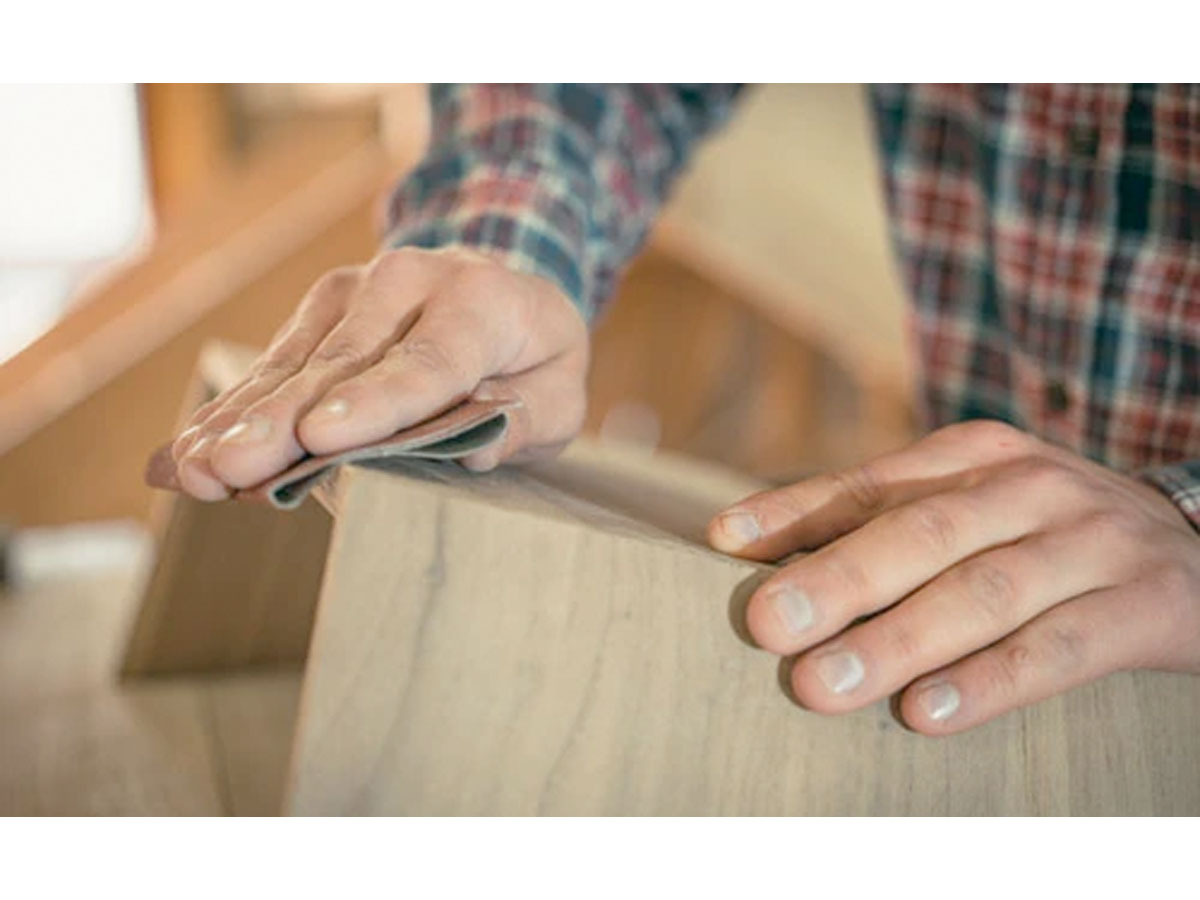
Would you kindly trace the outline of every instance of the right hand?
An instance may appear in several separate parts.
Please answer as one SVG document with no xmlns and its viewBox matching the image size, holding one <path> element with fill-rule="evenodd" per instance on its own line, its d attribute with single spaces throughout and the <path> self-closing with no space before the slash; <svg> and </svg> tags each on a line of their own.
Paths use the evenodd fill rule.
<svg viewBox="0 0 1200 900">
<path fill-rule="evenodd" d="M 542 277 L 516 272 L 482 252 L 463 248 L 428 250 L 405 248 L 387 251 L 368 264 L 332 270 L 316 282 L 243 380 L 197 410 L 171 447 L 182 489 L 200 500 L 220 500 L 278 474 L 305 455 L 336 452 L 377 441 L 469 398 L 520 400 L 504 440 L 463 459 L 464 466 L 485 472 L 504 461 L 522 461 L 552 454 L 563 448 L 581 429 L 585 410 L 585 379 L 589 354 L 588 331 L 580 314 L 556 286 Z"/>
</svg>

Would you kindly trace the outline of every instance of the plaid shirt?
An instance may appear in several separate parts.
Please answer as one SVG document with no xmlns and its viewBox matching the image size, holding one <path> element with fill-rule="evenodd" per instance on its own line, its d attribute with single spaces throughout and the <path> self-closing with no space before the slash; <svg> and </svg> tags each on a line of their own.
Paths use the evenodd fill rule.
<svg viewBox="0 0 1200 900">
<path fill-rule="evenodd" d="M 1200 529 L 1200 86 L 1130 85 L 891 85 L 871 88 L 893 237 L 911 299 L 924 417 L 930 427 L 979 416 L 1004 420 L 1116 469 L 1139 475 L 1158 485 Z M 733 85 L 526 85 L 432 87 L 433 133 L 429 155 L 395 191 L 389 210 L 389 246 L 481 245 L 502 252 L 513 266 L 555 281 L 590 320 L 613 292 L 618 274 L 639 247 L 669 187 L 700 138 L 728 117 L 739 89 Z"/>
</svg>

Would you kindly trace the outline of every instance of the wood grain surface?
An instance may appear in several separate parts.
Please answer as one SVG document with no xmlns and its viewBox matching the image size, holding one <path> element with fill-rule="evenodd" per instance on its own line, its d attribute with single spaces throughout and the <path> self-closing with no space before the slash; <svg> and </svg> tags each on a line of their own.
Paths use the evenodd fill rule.
<svg viewBox="0 0 1200 900">
<path fill-rule="evenodd" d="M 132 629 L 122 670 L 125 675 L 221 670 L 272 664 L 301 665 L 305 659 L 331 525 L 327 513 L 311 502 L 289 515 L 262 504 L 206 504 L 184 496 L 163 497 L 169 507 L 165 526 L 158 537 L 158 555 Z"/>
<path fill-rule="evenodd" d="M 698 533 L 698 520 L 666 531 L 628 513 L 637 490 L 625 490 L 623 513 L 588 502 L 585 478 L 551 487 L 531 473 L 508 471 L 472 478 L 451 467 L 407 466 L 398 473 L 350 467 L 338 479 L 338 516 L 308 665 L 287 797 L 292 813 L 531 814 L 1200 814 L 1200 679 L 1154 673 L 1120 674 L 951 738 L 933 740 L 906 731 L 884 703 L 848 716 L 825 717 L 800 709 L 782 693 L 778 661 L 738 637 L 739 601 L 764 568 L 717 555 L 683 536 Z M 702 503 L 680 484 L 678 506 L 703 519 L 722 491 L 710 491 Z M 661 513 L 664 493 L 646 493 Z"/>
</svg>

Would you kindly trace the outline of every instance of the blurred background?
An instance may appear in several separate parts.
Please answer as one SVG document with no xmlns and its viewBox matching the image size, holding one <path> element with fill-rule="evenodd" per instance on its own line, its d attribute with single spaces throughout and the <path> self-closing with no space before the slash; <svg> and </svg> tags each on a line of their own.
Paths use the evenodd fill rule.
<svg viewBox="0 0 1200 900">
<path fill-rule="evenodd" d="M 332 266 L 369 259 L 378 247 L 386 188 L 421 156 L 428 112 L 422 85 L 175 85 L 6 86 L 0 89 L 0 477 L 0 516 L 11 528 L 147 516 L 152 498 L 139 477 L 146 450 L 170 433 L 202 343 L 215 337 L 261 347 L 311 282 Z M 610 438 L 682 451 L 775 481 L 865 456 L 905 439 L 911 426 L 901 297 L 888 251 L 879 181 L 861 87 L 854 85 L 767 85 L 752 90 L 731 125 L 699 154 L 597 331 L 589 431 Z"/>
<path fill-rule="evenodd" d="M 200 801 L 177 776 L 179 733 L 143 729 L 148 702 L 159 725 L 177 715 L 154 699 L 104 696 L 127 611 L 111 598 L 127 596 L 151 553 L 158 498 L 141 483 L 146 454 L 171 434 L 189 396 L 202 346 L 216 338 L 260 348 L 314 280 L 331 267 L 368 260 L 378 250 L 387 188 L 422 156 L 429 121 L 423 84 L 122 84 L 0 87 L 0 520 L 5 591 L 0 597 L 0 772 L 0 812 L 75 809 L 103 811 L 111 797 L 63 780 L 85 751 L 118 770 L 154 784 L 151 807 L 172 810 Z M 901 289 L 890 257 L 879 177 L 863 90 L 859 85 L 765 85 L 750 90 L 729 127 L 705 146 L 681 182 L 596 333 L 588 434 L 646 452 L 676 450 L 776 483 L 847 464 L 907 442 L 913 429 Z M 159 770 L 154 741 L 166 734 L 174 747 Z M 62 746 L 63 767 L 46 763 L 47 748 Z M 77 734 L 67 726 L 81 715 L 94 726 Z M 123 756 L 111 750 L 113 735 L 126 743 Z"/>
</svg>

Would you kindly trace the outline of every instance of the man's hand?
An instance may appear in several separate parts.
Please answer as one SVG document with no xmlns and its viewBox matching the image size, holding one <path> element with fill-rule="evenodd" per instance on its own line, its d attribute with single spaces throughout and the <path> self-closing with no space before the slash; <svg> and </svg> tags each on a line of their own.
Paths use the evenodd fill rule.
<svg viewBox="0 0 1200 900">
<path fill-rule="evenodd" d="M 782 655 L 799 654 L 791 673 L 792 689 L 802 705 L 827 714 L 856 709 L 902 690 L 900 713 L 909 726 L 930 736 L 957 732 L 1117 670 L 1139 668 L 1200 672 L 1200 538 L 1168 499 L 1154 489 L 996 422 L 971 422 L 942 429 L 908 448 L 852 470 L 755 495 L 724 511 L 710 523 L 709 540 L 718 549 L 754 559 L 776 559 L 801 549 L 821 548 L 783 567 L 755 592 L 748 607 L 748 627 L 762 647 Z"/>
<path fill-rule="evenodd" d="M 227 498 L 233 489 L 253 486 L 285 469 L 305 454 L 331 453 L 379 440 L 472 396 L 481 399 L 519 399 L 523 404 L 511 417 L 505 441 L 464 459 L 466 467 L 482 472 L 508 459 L 532 458 L 557 451 L 576 435 L 583 421 L 589 346 L 586 325 L 568 300 L 547 280 L 513 271 L 480 252 L 457 248 L 437 251 L 402 249 L 384 253 L 369 264 L 330 271 L 314 285 L 242 382 L 198 409 L 172 446 L 182 489 L 202 500 Z"/>
</svg>

